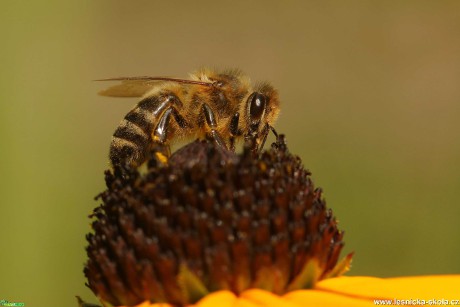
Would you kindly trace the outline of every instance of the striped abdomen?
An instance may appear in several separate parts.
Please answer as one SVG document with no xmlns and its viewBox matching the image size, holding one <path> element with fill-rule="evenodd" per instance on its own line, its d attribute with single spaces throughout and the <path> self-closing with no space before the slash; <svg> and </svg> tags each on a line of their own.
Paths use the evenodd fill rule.
<svg viewBox="0 0 460 307">
<path fill-rule="evenodd" d="M 141 164 L 145 160 L 148 153 L 149 147 L 152 141 L 151 137 L 154 126 L 155 115 L 153 111 L 158 108 L 158 99 L 153 99 L 150 97 L 143 100 L 132 110 L 126 115 L 119 126 L 114 133 L 110 147 L 110 159 L 113 166 L 128 164 L 132 166 Z"/>
</svg>

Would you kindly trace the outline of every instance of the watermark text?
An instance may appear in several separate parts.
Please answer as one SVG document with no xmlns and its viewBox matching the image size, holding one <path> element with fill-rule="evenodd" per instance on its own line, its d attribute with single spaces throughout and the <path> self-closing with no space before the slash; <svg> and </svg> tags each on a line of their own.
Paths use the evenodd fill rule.
<svg viewBox="0 0 460 307">
<path fill-rule="evenodd" d="M 399 306 L 460 306 L 460 300 L 456 299 L 450 300 L 440 298 L 442 299 L 427 299 L 429 300 L 421 299 L 377 299 L 373 300 L 375 306 L 376 305 Z"/>
<path fill-rule="evenodd" d="M 2 299 L 1 301 L 0 299 L 0 306 L 25 306 L 25 303 L 19 302 L 10 302 L 6 300 Z"/>
</svg>

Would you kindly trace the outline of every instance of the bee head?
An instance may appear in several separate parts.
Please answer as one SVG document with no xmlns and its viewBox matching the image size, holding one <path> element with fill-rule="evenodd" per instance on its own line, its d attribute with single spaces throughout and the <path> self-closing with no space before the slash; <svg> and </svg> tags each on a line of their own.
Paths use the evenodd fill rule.
<svg viewBox="0 0 460 307">
<path fill-rule="evenodd" d="M 263 83 L 258 85 L 253 93 L 248 98 L 246 102 L 246 116 L 248 130 L 247 132 L 247 136 L 257 139 L 263 138 L 268 134 L 269 128 L 277 118 L 279 114 L 279 97 L 277 91 L 270 85 L 266 83 Z"/>
</svg>

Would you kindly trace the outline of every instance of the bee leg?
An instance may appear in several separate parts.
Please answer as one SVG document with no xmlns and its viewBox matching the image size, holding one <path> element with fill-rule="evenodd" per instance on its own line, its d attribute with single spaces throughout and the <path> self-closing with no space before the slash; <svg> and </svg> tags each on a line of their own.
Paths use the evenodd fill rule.
<svg viewBox="0 0 460 307">
<path fill-rule="evenodd" d="M 230 140 L 229 138 L 230 149 L 231 151 L 235 151 L 235 136 L 239 135 L 238 134 L 239 115 L 239 112 L 236 112 L 233 116 L 230 122 Z"/>
<path fill-rule="evenodd" d="M 268 124 L 265 126 L 262 133 L 263 135 L 260 147 L 258 149 L 259 154 L 262 150 L 266 141 L 268 135 L 270 131 L 273 133 L 276 139 L 276 143 L 278 143 L 280 139 L 279 135 L 278 134 L 274 128 Z"/>
<path fill-rule="evenodd" d="M 270 126 L 267 123 L 262 131 L 262 139 L 260 143 L 260 145 L 257 150 L 259 154 L 261 152 L 263 148 L 267 138 L 269 131 L 270 131 L 268 127 Z"/>
<path fill-rule="evenodd" d="M 272 126 L 268 125 L 268 127 L 272 133 L 273 133 L 276 138 L 277 142 L 284 138 L 285 137 L 283 137 L 277 133 L 277 131 Z"/>
<path fill-rule="evenodd" d="M 152 146 L 150 150 L 151 154 L 155 159 L 155 164 L 167 164 L 168 159 L 170 155 L 170 150 L 169 146 L 166 141 L 167 139 L 167 134 L 170 123 L 171 115 L 173 111 L 173 107 L 168 107 L 163 113 L 160 118 L 153 132 L 153 141 Z M 149 163 L 149 167 L 152 167 L 151 163 Z"/>
<path fill-rule="evenodd" d="M 209 134 L 215 143 L 223 148 L 227 149 L 225 142 L 220 134 L 217 130 L 217 124 L 215 116 L 212 110 L 207 104 L 203 104 L 202 107 L 206 120 L 207 125 L 208 125 L 211 130 Z"/>
<path fill-rule="evenodd" d="M 244 137 L 244 145 L 245 151 L 247 150 L 253 154 L 255 157 L 258 154 L 257 135 L 245 134 Z"/>
<path fill-rule="evenodd" d="M 169 106 L 163 113 L 160 118 L 153 132 L 153 142 L 151 151 L 155 158 L 156 162 L 160 162 L 162 164 L 166 164 L 170 155 L 170 149 L 167 143 L 167 135 L 170 124 L 171 118 L 171 114 L 181 128 L 185 128 L 189 126 L 185 119 L 182 117 L 174 106 Z"/>
</svg>

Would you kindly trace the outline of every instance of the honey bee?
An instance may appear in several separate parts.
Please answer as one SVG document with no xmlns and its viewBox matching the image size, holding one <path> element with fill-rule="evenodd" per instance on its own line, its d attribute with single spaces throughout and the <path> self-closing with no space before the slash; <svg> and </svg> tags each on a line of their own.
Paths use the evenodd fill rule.
<svg viewBox="0 0 460 307">
<path fill-rule="evenodd" d="M 142 97 L 135 107 L 126 115 L 114 133 L 111 143 L 109 157 L 113 166 L 126 165 L 137 167 L 153 155 L 162 162 L 167 162 L 170 152 L 169 146 L 175 140 L 194 137 L 202 138 L 206 137 L 224 148 L 235 151 L 235 141 L 241 139 L 250 140 L 254 152 L 261 151 L 270 129 L 276 136 L 276 132 L 272 126 L 279 114 L 279 94 L 269 83 L 262 83 L 252 86 L 248 77 L 238 70 L 218 71 L 203 69 L 190 74 L 190 79 L 181 79 L 161 77 L 135 77 L 102 79 L 97 81 L 121 81 L 121 83 L 100 92 L 99 95 L 117 97 Z"/>
</svg>

